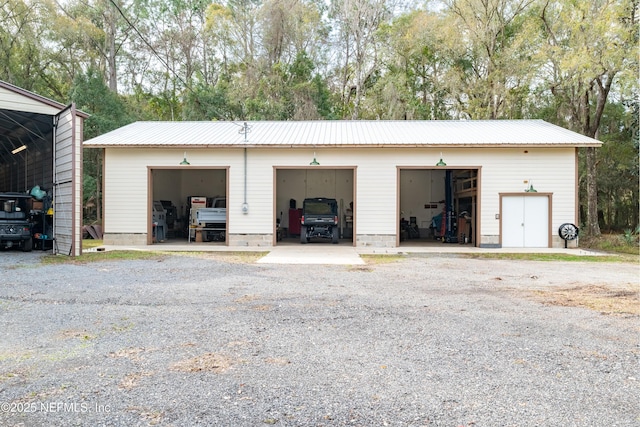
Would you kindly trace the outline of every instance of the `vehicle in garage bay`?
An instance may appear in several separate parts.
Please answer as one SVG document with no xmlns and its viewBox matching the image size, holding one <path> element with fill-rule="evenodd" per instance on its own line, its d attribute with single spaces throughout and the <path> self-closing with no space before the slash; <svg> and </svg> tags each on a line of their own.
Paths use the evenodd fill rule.
<svg viewBox="0 0 640 427">
<path fill-rule="evenodd" d="M 300 235 L 301 243 L 309 243 L 312 238 L 330 239 L 335 244 L 339 242 L 338 211 L 338 204 L 336 199 L 320 197 L 314 198 L 306 198 L 303 203 Z"/>
<path fill-rule="evenodd" d="M 191 211 L 191 227 L 196 233 L 201 232 L 202 241 L 224 241 L 226 237 L 226 220 L 227 216 L 226 201 L 226 197 L 216 197 L 212 198 L 202 197 L 190 197 Z"/>
<path fill-rule="evenodd" d="M 15 193 L 0 193 L 0 249 L 17 247 L 26 252 L 31 251 L 33 247 L 32 228 L 32 224 L 29 220 L 29 213 L 31 208 L 32 198 L 29 194 Z"/>
</svg>

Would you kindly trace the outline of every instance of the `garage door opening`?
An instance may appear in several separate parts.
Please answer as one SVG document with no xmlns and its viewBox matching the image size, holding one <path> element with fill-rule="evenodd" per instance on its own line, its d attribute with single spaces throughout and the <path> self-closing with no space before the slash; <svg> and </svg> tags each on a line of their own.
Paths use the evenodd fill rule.
<svg viewBox="0 0 640 427">
<path fill-rule="evenodd" d="M 167 244 L 197 243 L 226 244 L 228 240 L 228 215 L 226 207 L 226 199 L 228 192 L 228 168 L 157 168 L 150 168 L 150 191 L 148 229 L 148 244 L 160 243 Z"/>
<path fill-rule="evenodd" d="M 324 198 L 335 199 L 337 203 L 338 228 L 339 234 L 338 244 L 354 244 L 355 216 L 355 167 L 333 168 L 323 168 L 317 167 L 305 169 L 275 167 L 275 191 L 274 210 L 276 221 L 274 235 L 274 245 L 301 245 L 301 220 L 303 204 L 306 198 Z M 314 237 L 309 240 L 309 244 L 331 244 L 332 240 L 319 237 Z"/>
<path fill-rule="evenodd" d="M 476 244 L 477 227 L 476 220 L 478 216 L 479 168 L 462 168 L 452 169 L 415 167 L 415 168 L 398 168 L 399 201 L 398 206 L 398 234 L 397 238 L 399 246 L 433 246 L 444 243 L 467 244 Z"/>
</svg>

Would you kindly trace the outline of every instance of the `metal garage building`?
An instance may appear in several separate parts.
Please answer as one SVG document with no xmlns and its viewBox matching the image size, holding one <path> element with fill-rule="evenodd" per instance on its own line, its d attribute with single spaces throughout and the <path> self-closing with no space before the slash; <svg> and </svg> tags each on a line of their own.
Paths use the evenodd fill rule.
<svg viewBox="0 0 640 427">
<path fill-rule="evenodd" d="M 30 192 L 36 186 L 47 193 L 44 203 L 50 203 L 51 211 L 47 206 L 42 215 L 51 222 L 51 231 L 48 236 L 54 253 L 77 256 L 82 252 L 81 230 L 82 222 L 82 143 L 83 121 L 88 115 L 77 110 L 73 104 L 67 106 L 19 88 L 0 80 L 0 192 Z"/>
<path fill-rule="evenodd" d="M 341 242 L 356 246 L 399 247 L 413 240 L 427 244 L 443 241 L 465 243 L 481 247 L 558 247 L 565 244 L 556 231 L 562 223 L 578 223 L 578 147 L 599 147 L 601 142 L 540 120 L 504 120 L 496 121 L 320 121 L 298 122 L 137 122 L 85 142 L 86 147 L 104 150 L 104 244 L 153 244 L 155 227 L 154 212 L 159 213 L 165 205 L 177 232 L 166 240 L 187 238 L 177 231 L 185 229 L 191 242 L 189 211 L 194 197 L 225 197 L 227 204 L 224 244 L 231 246 L 270 246 L 280 244 L 278 234 L 295 235 L 300 205 L 305 197 L 328 197 L 340 200 Z"/>
</svg>

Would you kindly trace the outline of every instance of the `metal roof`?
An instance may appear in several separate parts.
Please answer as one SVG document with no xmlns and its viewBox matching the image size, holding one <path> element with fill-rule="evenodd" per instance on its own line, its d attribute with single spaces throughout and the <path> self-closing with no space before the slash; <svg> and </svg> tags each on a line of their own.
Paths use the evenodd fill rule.
<svg viewBox="0 0 640 427">
<path fill-rule="evenodd" d="M 198 122 L 136 122 L 84 142 L 84 146 L 97 148 L 110 147 L 161 147 L 174 148 L 191 147 L 200 148 L 219 147 L 273 147 L 277 148 L 306 147 L 445 147 L 458 146 L 462 147 L 479 146 L 499 147 L 518 146 L 549 146 L 596 147 L 602 145 L 599 141 L 541 120 L 415 121 L 359 121 L 271 121 L 237 122 L 226 121 Z M 244 122 L 249 130 L 245 141 Z"/>
</svg>

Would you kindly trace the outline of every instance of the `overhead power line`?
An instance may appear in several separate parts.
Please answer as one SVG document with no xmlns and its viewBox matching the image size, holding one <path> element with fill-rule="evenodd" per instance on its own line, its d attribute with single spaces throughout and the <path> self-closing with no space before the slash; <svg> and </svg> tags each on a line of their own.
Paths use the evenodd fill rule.
<svg viewBox="0 0 640 427">
<path fill-rule="evenodd" d="M 129 25 L 142 41 L 151 51 L 156 58 L 160 61 L 173 76 L 181 82 L 186 89 L 190 92 L 199 100 L 199 96 L 193 89 L 182 77 L 178 75 L 175 71 L 161 56 L 150 43 L 137 28 L 129 19 L 118 5 L 114 0 L 109 0 L 128 25 Z M 216 113 L 217 118 L 221 120 L 225 119 Z"/>
<path fill-rule="evenodd" d="M 130 26 L 143 42 L 151 51 L 156 58 L 171 72 L 173 76 L 179 80 L 186 88 L 193 92 L 189 86 L 169 65 L 160 55 L 155 49 L 147 40 L 137 28 L 129 19 L 124 13 L 119 6 L 114 0 L 110 0 L 110 2 L 116 9 L 129 26 Z"/>
</svg>

